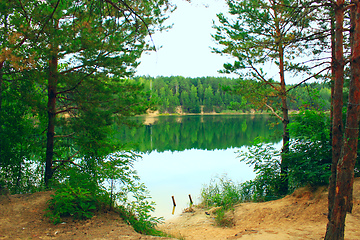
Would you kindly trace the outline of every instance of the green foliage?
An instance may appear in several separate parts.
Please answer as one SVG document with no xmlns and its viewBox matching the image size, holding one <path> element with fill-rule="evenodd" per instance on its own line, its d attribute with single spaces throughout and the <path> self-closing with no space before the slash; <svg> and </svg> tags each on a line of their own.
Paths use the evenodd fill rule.
<svg viewBox="0 0 360 240">
<path fill-rule="evenodd" d="M 280 183 L 280 172 L 281 150 L 276 149 L 273 144 L 269 143 L 263 143 L 259 138 L 255 140 L 254 144 L 245 151 L 239 152 L 240 161 L 244 162 L 253 167 L 256 174 L 255 179 L 244 183 L 242 187 L 241 187 L 244 198 L 243 201 L 266 201 L 276 199 L 282 196 L 279 189 Z"/>
<path fill-rule="evenodd" d="M 32 85 L 32 82 L 27 80 L 19 80 L 17 74 L 10 76 L 1 76 L 4 67 L 0 72 L 0 80 L 4 80 L 0 84 L 0 150 L 0 179 L 6 182 L 7 187 L 12 194 L 27 192 L 33 192 L 39 189 L 40 183 L 41 169 L 39 168 L 38 153 L 41 148 L 41 142 L 40 131 L 38 127 L 38 123 L 34 117 L 34 110 L 36 107 L 34 103 L 38 101 L 37 91 L 36 87 Z"/>
<path fill-rule="evenodd" d="M 208 186 L 206 185 L 202 188 L 201 193 L 201 200 L 202 204 L 206 207 L 214 206 L 217 207 L 221 207 L 228 211 L 231 207 L 242 200 L 241 190 L 238 184 L 236 184 L 225 176 L 212 179 Z"/>
<path fill-rule="evenodd" d="M 161 234 L 161 232 L 155 230 L 155 226 L 162 221 L 162 218 L 153 217 L 151 214 L 155 209 L 153 201 L 150 201 L 151 198 L 146 187 L 140 180 L 136 173 L 136 171 L 132 169 L 133 162 L 140 156 L 132 152 L 118 152 L 109 155 L 104 163 L 100 165 L 98 170 L 101 175 L 100 181 L 102 181 L 108 194 L 113 198 L 112 203 L 124 218 L 129 221 L 136 231 L 144 234 L 155 235 Z"/>
<path fill-rule="evenodd" d="M 288 173 L 289 189 L 293 189 L 307 185 L 316 186 L 327 184 L 330 173 L 329 167 L 331 162 L 331 146 L 329 138 L 329 123 L 327 115 L 321 112 L 310 110 L 302 110 L 289 125 L 289 129 L 293 139 L 290 143 L 290 151 L 285 156 Z M 254 167 L 254 171 L 257 175 L 255 179 L 242 184 L 241 189 L 243 201 L 266 201 L 275 199 L 281 197 L 279 189 L 281 179 L 280 176 L 280 161 L 281 151 L 274 148 L 273 144 L 265 144 L 258 138 L 250 148 L 246 151 L 241 152 L 239 156 L 242 161 Z"/>
<path fill-rule="evenodd" d="M 289 162 L 289 178 L 293 187 L 294 188 L 308 184 L 315 186 L 327 184 L 330 176 L 331 152 L 330 133 L 329 135 L 330 128 L 329 117 L 324 113 L 313 110 L 304 110 L 295 116 L 295 121 L 289 124 L 290 134 L 294 137 L 290 144 L 290 152 L 286 155 Z"/>
<path fill-rule="evenodd" d="M 241 190 L 240 185 L 236 184 L 225 176 L 222 177 L 220 177 L 211 180 L 210 184 L 203 187 L 201 191 L 201 204 L 207 207 L 213 207 L 213 206 L 217 207 L 215 213 L 216 215 L 215 220 L 219 226 L 233 226 L 233 219 L 230 214 L 233 210 L 233 206 L 243 200 L 243 196 Z"/>
<path fill-rule="evenodd" d="M 237 112 L 248 112 L 252 109 L 263 109 L 265 100 L 268 99 L 267 103 L 276 104 L 276 98 L 272 89 L 266 84 L 251 80 L 243 80 L 219 77 L 185 78 L 176 76 L 170 77 L 135 77 L 134 81 L 145 85 L 145 89 L 151 92 L 151 97 L 152 101 L 157 103 L 157 109 L 161 113 L 176 113 L 177 107 L 181 106 L 184 113 L 200 113 L 201 109 L 206 113 L 215 112 L 226 112 L 227 109 Z M 330 106 L 329 101 L 329 95 L 330 89 L 326 84 L 312 83 L 312 84 L 301 86 L 291 90 L 289 98 L 289 108 L 295 110 L 299 109 L 306 104 L 305 101 L 312 101 L 311 107 L 321 106 L 325 110 L 329 110 Z M 262 98 L 262 101 L 258 101 L 259 95 L 263 96 L 267 95 L 267 98 Z M 314 96 L 315 90 L 320 97 Z M 256 92 L 252 89 L 257 88 Z"/>
<path fill-rule="evenodd" d="M 289 102 L 288 104 L 290 109 L 298 110 L 303 109 L 315 109 L 325 111 L 330 109 L 330 105 L 331 91 L 327 84 L 309 83 L 311 84 L 303 84 L 300 86 L 292 89 L 289 93 Z M 293 88 L 290 85 L 289 88 Z"/>
<path fill-rule="evenodd" d="M 144 1 L 118 4 L 117 6 L 100 2 L 90 4 L 86 1 L 78 1 L 64 0 L 50 3 L 45 1 L 30 0 L 28 1 L 11 1 L 1 4 L 0 13 L 0 103 L 1 127 L 7 131 L 0 137 L 10 143 L 0 153 L 11 162 L 5 165 L 17 166 L 14 171 L 23 172 L 24 161 L 31 161 L 30 155 L 40 159 L 46 154 L 45 183 L 53 174 L 52 170 L 58 170 L 65 162 L 69 161 L 76 155 L 80 158 L 85 155 L 104 155 L 110 148 L 106 138 L 108 125 L 112 124 L 115 113 L 121 120 L 128 116 L 143 113 L 149 106 L 148 96 L 143 93 L 143 85 L 124 80 L 133 74 L 138 64 L 137 60 L 143 52 L 154 49 L 146 43 L 145 38 L 150 34 L 165 28 L 163 23 L 173 8 L 166 0 Z M 13 120 L 2 118 L 8 113 L 9 107 L 14 108 L 15 106 L 19 109 Z M 41 140 L 35 144 L 41 147 L 34 153 L 31 144 L 37 140 Z M 39 124 L 42 130 L 34 133 L 32 127 Z M 16 129 L 21 130 L 21 134 L 17 134 Z M 10 156 L 13 151 L 18 156 Z M 18 135 L 21 141 L 14 140 Z M 13 137 L 14 142 L 7 141 Z M 61 139 L 57 134 L 61 132 Z M 57 135 L 53 141 L 53 134 Z M 38 165 L 42 161 L 36 160 Z"/>
<path fill-rule="evenodd" d="M 262 81 L 267 78 L 261 67 L 265 63 L 272 62 L 279 67 L 279 58 L 284 57 L 285 71 L 305 72 L 309 69 L 301 63 L 295 63 L 294 58 L 313 52 L 315 52 L 310 50 L 321 49 L 321 45 L 314 45 L 307 42 L 302 42 L 302 38 L 313 31 L 310 25 L 316 18 L 316 13 L 305 6 L 301 6 L 302 3 L 297 1 L 287 1 L 285 4 L 271 1 L 258 1 L 254 0 L 244 1 L 237 1 L 229 0 L 227 3 L 231 17 L 228 17 L 223 13 L 218 14 L 219 25 L 213 26 L 217 33 L 213 35 L 214 40 L 222 47 L 213 49 L 215 53 L 231 55 L 237 59 L 232 63 L 225 63 L 222 72 L 227 73 L 233 72 L 237 73 L 241 76 L 248 76 L 254 80 Z"/>
<path fill-rule="evenodd" d="M 116 154 L 125 144 L 112 139 L 114 121 L 120 124 L 131 125 L 127 117 L 144 113 L 150 106 L 149 96 L 144 90 L 144 85 L 127 78 L 134 74 L 142 52 L 154 49 L 146 43 L 146 37 L 150 34 L 165 28 L 163 23 L 173 8 L 167 0 L 122 2 L 116 5 L 95 1 L 90 4 L 86 1 L 44 1 L 30 0 L 0 2 L 0 172 L 0 181 L 8 186 L 13 192 L 29 192 L 41 187 L 45 161 L 45 185 L 57 189 L 49 205 L 50 215 L 54 222 L 59 222 L 62 217 L 69 216 L 80 219 L 88 218 L 103 204 L 113 207 L 119 199 L 120 193 L 106 189 L 106 180 L 118 181 L 130 188 L 129 192 L 138 196 L 131 209 L 142 222 L 153 221 L 148 216 L 152 209 L 151 204 L 141 192 L 145 191 L 144 187 L 137 187 L 138 179 L 134 171 L 130 171 L 133 155 Z"/>
<path fill-rule="evenodd" d="M 216 215 L 215 220 L 218 225 L 222 227 L 231 227 L 235 225 L 233 214 L 234 214 L 234 210 L 233 208 L 226 210 L 222 207 L 218 208 L 215 213 Z"/>
<path fill-rule="evenodd" d="M 98 210 L 99 203 L 96 198 L 91 192 L 80 187 L 76 188 L 66 185 L 56 191 L 56 192 L 49 201 L 48 210 L 47 214 L 46 214 L 55 225 L 63 221 L 63 217 L 71 217 L 75 219 L 86 219 L 91 218 L 96 210 Z"/>
<path fill-rule="evenodd" d="M 128 197 L 122 194 L 123 198 L 118 199 L 126 204 L 118 207 L 120 214 L 124 219 L 129 221 L 136 231 L 143 234 L 152 235 L 161 235 L 162 233 L 155 229 L 156 225 L 162 222 L 163 218 L 152 217 L 150 213 L 154 211 L 154 202 L 148 201 L 149 197 L 148 192 L 143 184 L 141 184 L 132 187 L 129 191 L 131 194 L 131 201 L 123 199 Z"/>
<path fill-rule="evenodd" d="M 226 178 L 219 178 L 218 181 L 212 180 L 209 185 L 204 187 L 201 192 L 202 202 L 205 206 L 213 206 L 220 207 L 217 211 L 216 221 L 221 225 L 232 223 L 224 216 L 229 215 L 226 210 L 231 209 L 233 205 L 239 202 L 252 201 L 265 201 L 277 199 L 282 196 L 279 187 L 281 182 L 280 170 L 281 150 L 275 148 L 273 143 L 265 143 L 258 137 L 247 150 L 239 152 L 240 161 L 244 162 L 253 167 L 256 174 L 255 179 L 244 183 L 235 185 L 232 181 Z M 326 184 L 330 173 L 329 168 L 329 164 L 331 161 L 331 146 L 329 142 L 329 124 L 325 114 L 310 110 L 306 110 L 297 115 L 293 123 L 289 125 L 290 131 L 294 139 L 291 143 L 290 151 L 284 159 L 287 161 L 288 177 L 291 189 L 306 185 L 316 186 Z"/>
<path fill-rule="evenodd" d="M 139 156 L 132 152 L 116 152 L 106 156 L 102 159 L 79 159 L 75 167 L 64 165 L 64 170 L 59 172 L 55 175 L 53 180 L 58 182 L 57 190 L 50 201 L 47 215 L 53 223 L 57 223 L 61 222 L 63 217 L 71 217 L 77 219 L 84 219 L 92 217 L 95 212 L 104 209 L 112 209 L 119 212 L 121 216 L 130 222 L 136 231 L 145 234 L 154 234 L 158 235 L 162 233 L 154 229 L 157 224 L 162 221 L 162 218 L 152 217 L 150 213 L 154 211 L 154 202 L 150 201 L 150 197 L 145 185 L 140 182 L 140 180 L 132 166 Z M 56 179 L 61 179 L 60 183 Z"/>
<path fill-rule="evenodd" d="M 330 132 L 330 128 L 329 115 L 323 112 L 315 110 L 310 110 L 302 109 L 298 114 L 294 115 L 294 119 L 288 126 L 290 133 L 292 137 L 304 140 L 309 140 L 314 142 L 317 141 L 324 141 L 329 140 Z"/>
</svg>

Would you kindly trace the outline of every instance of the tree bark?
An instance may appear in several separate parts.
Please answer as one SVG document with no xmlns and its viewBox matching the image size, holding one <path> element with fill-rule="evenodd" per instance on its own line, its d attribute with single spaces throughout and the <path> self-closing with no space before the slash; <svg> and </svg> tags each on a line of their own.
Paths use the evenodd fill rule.
<svg viewBox="0 0 360 240">
<path fill-rule="evenodd" d="M 47 138 L 46 151 L 45 168 L 45 172 L 44 179 L 46 187 L 49 187 L 49 181 L 53 175 L 53 165 L 54 145 L 55 129 L 56 107 L 57 84 L 58 76 L 58 72 L 57 68 L 58 66 L 58 62 L 57 49 L 52 46 L 51 57 L 50 55 L 49 64 L 48 89 L 48 100 L 47 107 L 48 117 Z"/>
<path fill-rule="evenodd" d="M 2 102 L 3 94 L 2 96 L 3 88 L 3 69 L 4 61 L 1 61 L 0 64 L 0 112 L 1 110 L 2 106 Z"/>
<path fill-rule="evenodd" d="M 337 165 L 336 174 L 336 183 L 334 201 L 332 209 L 331 217 L 328 224 L 325 239 L 344 239 L 346 213 L 352 211 L 352 196 L 354 176 L 354 169 L 357 155 L 357 151 L 359 130 L 360 95 L 360 5 L 359 0 L 352 1 L 353 6 L 351 9 L 351 45 L 352 49 L 351 62 L 351 75 L 346 119 L 345 136 L 343 141 L 343 145 L 340 158 Z"/>
<path fill-rule="evenodd" d="M 286 155 L 289 151 L 289 143 L 290 137 L 288 127 L 289 121 L 287 101 L 286 87 L 284 73 L 284 57 L 283 48 L 284 47 L 280 46 L 279 51 L 279 56 L 280 82 L 281 89 L 280 93 L 281 97 L 282 109 L 283 137 L 282 157 L 280 166 L 281 168 L 281 178 L 280 193 L 285 195 L 288 191 L 288 164 L 286 160 Z"/>
<path fill-rule="evenodd" d="M 334 77 L 335 69 L 334 71 L 335 55 L 335 23 L 334 14 L 332 10 L 330 10 L 329 14 L 331 21 L 330 19 L 331 35 L 331 77 L 330 81 L 331 93 L 331 97 L 330 116 L 330 134 L 329 132 L 330 137 L 330 141 L 332 142 L 332 138 L 333 114 L 333 108 L 334 102 L 333 104 L 334 94 Z"/>
<path fill-rule="evenodd" d="M 279 65 L 280 87 L 279 93 L 281 101 L 282 118 L 283 130 L 283 136 L 282 134 L 283 141 L 282 154 L 280 166 L 280 180 L 281 180 L 279 188 L 280 193 L 285 195 L 288 191 L 288 164 L 286 160 L 286 155 L 289 151 L 289 143 L 290 137 L 288 127 L 289 121 L 287 101 L 287 95 L 285 79 L 284 71 L 285 73 L 284 62 L 284 47 L 282 38 L 282 34 L 280 30 L 280 21 L 281 20 L 277 19 L 276 24 L 276 39 L 278 46 Z"/>
<path fill-rule="evenodd" d="M 360 42 L 359 38 L 360 36 L 360 30 L 359 21 L 360 17 L 358 12 L 359 11 L 359 0 L 352 0 L 351 3 L 357 7 L 352 7 L 350 11 L 350 29 L 351 27 L 350 36 L 351 58 L 350 64 L 351 72 L 350 71 L 351 77 L 351 83 L 349 83 L 354 85 L 349 86 L 355 90 L 357 86 L 356 84 L 360 81 L 359 77 L 360 73 L 359 52 L 360 52 L 359 48 Z M 351 213 L 353 208 L 353 178 L 351 184 L 351 190 L 349 194 L 348 199 L 347 212 Z M 354 164 L 353 169 L 355 166 L 357 156 L 356 154 L 353 164 Z M 349 95 L 348 110 L 350 106 L 350 92 Z M 358 115 L 357 121 L 359 121 L 360 116 Z M 355 98 L 352 100 L 356 102 Z M 347 130 L 345 128 L 345 133 Z M 355 106 L 357 106 L 356 104 L 355 102 Z M 358 112 L 359 115 L 359 109 Z M 354 172 L 351 173 L 354 174 Z"/>
<path fill-rule="evenodd" d="M 332 121 L 332 154 L 331 175 L 329 180 L 328 207 L 329 210 L 328 215 L 328 221 L 329 219 L 328 227 L 333 224 L 332 216 L 335 197 L 337 166 L 340 157 L 342 144 L 343 134 L 342 108 L 343 106 L 343 94 L 344 72 L 343 45 L 343 36 L 344 4 L 344 0 L 337 0 L 337 4 L 335 10 L 335 41 L 333 53 L 334 53 L 332 64 L 333 74 L 333 90 L 332 101 L 333 105 L 332 114 L 333 112 Z"/>
</svg>

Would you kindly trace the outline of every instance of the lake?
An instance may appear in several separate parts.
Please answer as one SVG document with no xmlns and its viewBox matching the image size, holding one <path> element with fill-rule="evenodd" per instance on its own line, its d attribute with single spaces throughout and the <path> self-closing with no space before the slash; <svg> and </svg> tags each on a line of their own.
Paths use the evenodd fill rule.
<svg viewBox="0 0 360 240">
<path fill-rule="evenodd" d="M 195 204 L 199 203 L 200 192 L 204 184 L 209 184 L 212 178 L 219 177 L 226 175 L 229 179 L 240 183 L 254 178 L 253 169 L 244 163 L 239 162 L 237 151 L 246 149 L 256 137 L 263 137 L 275 143 L 281 142 L 280 126 L 270 127 L 271 123 L 275 120 L 269 115 L 199 115 L 190 116 L 181 116 L 135 117 L 134 121 L 143 126 L 131 129 L 124 127 L 117 129 L 118 137 L 130 142 L 133 150 L 141 153 L 142 159 L 136 162 L 134 166 L 143 182 L 147 187 L 153 200 L 156 204 L 156 209 L 153 215 L 169 219 L 180 214 L 184 208 L 190 207 L 189 193 Z M 173 213 L 173 207 L 172 196 L 174 196 L 177 205 Z"/>
</svg>

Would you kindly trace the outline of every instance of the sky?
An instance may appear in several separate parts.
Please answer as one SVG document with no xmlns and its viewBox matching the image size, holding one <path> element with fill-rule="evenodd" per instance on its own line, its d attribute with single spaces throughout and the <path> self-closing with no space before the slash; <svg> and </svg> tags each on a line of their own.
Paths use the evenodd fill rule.
<svg viewBox="0 0 360 240">
<path fill-rule="evenodd" d="M 223 69 L 223 64 L 228 62 L 233 63 L 235 59 L 229 56 L 223 56 L 211 52 L 211 47 L 222 47 L 215 43 L 211 36 L 216 30 L 212 28 L 213 22 L 218 20 L 216 14 L 221 13 L 228 14 L 228 8 L 225 0 L 191 0 L 191 3 L 185 0 L 172 0 L 171 2 L 177 6 L 176 10 L 170 14 L 170 18 L 165 23 L 169 25 L 173 24 L 172 28 L 165 32 L 158 32 L 152 35 L 153 42 L 149 41 L 150 44 L 155 44 L 157 51 L 144 53 L 140 59 L 141 64 L 138 67 L 136 75 L 141 76 L 149 76 L 153 77 L 162 76 L 181 76 L 194 78 L 207 76 L 224 77 L 239 77 L 235 74 L 221 74 L 217 72 Z M 268 77 L 271 77 L 278 81 L 278 69 L 272 61 L 262 66 Z M 294 84 L 303 80 L 304 76 L 295 76 L 289 73 L 285 73 L 285 76 L 287 84 Z"/>
<path fill-rule="evenodd" d="M 217 19 L 216 14 L 222 12 L 227 13 L 227 6 L 225 0 L 192 0 L 190 3 L 184 0 L 173 0 L 172 2 L 177 5 L 177 9 L 172 13 L 166 24 L 174 24 L 172 28 L 166 32 L 153 34 L 153 40 L 158 50 L 156 52 L 146 53 L 142 55 L 136 75 L 142 76 L 142 75 L 155 77 L 158 76 L 178 76 L 191 77 L 216 76 L 224 76 L 233 77 L 236 75 L 221 74 L 217 71 L 222 69 L 223 64 L 227 62 L 232 62 L 230 58 L 225 56 L 221 56 L 218 54 L 212 53 L 210 47 L 216 47 L 216 43 L 212 39 L 211 34 L 216 32 L 212 29 L 213 21 Z"/>
</svg>

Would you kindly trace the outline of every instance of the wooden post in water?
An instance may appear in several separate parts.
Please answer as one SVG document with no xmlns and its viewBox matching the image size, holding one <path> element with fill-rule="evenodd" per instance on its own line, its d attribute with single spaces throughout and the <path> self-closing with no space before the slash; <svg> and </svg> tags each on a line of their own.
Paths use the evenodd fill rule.
<svg viewBox="0 0 360 240">
<path fill-rule="evenodd" d="M 172 196 L 173 207 L 172 211 L 172 215 L 174 215 L 175 210 L 176 206 L 176 204 L 174 196 Z"/>
<path fill-rule="evenodd" d="M 175 201 L 174 196 L 172 196 L 173 206 L 176 207 L 176 205 Z"/>
</svg>

